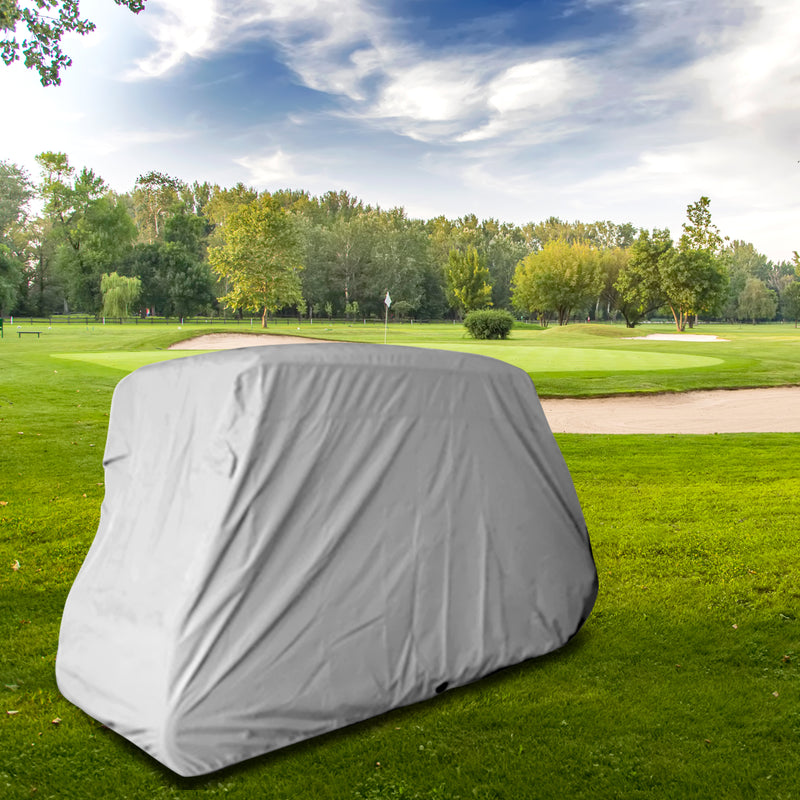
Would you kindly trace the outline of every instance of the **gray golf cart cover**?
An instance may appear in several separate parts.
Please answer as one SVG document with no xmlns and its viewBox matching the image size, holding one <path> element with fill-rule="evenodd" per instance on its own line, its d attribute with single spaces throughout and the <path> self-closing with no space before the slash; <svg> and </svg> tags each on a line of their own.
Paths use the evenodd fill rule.
<svg viewBox="0 0 800 800">
<path fill-rule="evenodd" d="M 196 776 L 421 700 L 560 647 L 578 631 L 596 601 L 597 577 L 586 526 L 568 469 L 546 421 L 530 377 L 518 368 L 488 357 L 412 347 L 321 343 L 248 348 L 178 359 L 142 367 L 123 379 L 114 391 L 104 463 L 106 478 L 99 530 L 65 604 L 56 666 L 58 686 L 66 698 L 182 776 Z"/>
</svg>

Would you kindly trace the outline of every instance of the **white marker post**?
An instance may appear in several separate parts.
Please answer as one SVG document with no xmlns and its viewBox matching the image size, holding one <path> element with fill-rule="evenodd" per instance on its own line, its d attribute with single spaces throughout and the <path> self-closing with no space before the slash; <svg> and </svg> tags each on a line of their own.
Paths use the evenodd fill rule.
<svg viewBox="0 0 800 800">
<path fill-rule="evenodd" d="M 388 318 L 388 311 L 392 301 L 391 300 L 388 289 L 384 298 L 385 309 L 385 330 L 384 343 L 385 345 L 387 340 Z"/>
</svg>

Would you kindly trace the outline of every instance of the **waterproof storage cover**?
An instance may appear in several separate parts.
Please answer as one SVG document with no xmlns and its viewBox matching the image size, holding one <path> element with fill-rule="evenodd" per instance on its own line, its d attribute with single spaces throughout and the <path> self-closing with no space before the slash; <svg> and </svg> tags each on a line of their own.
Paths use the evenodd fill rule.
<svg viewBox="0 0 800 800">
<path fill-rule="evenodd" d="M 570 477 L 527 373 L 493 358 L 427 349 L 359 344 L 322 343 L 249 348 L 172 360 L 139 369 L 122 380 L 114 393 L 105 457 L 106 491 L 98 533 L 70 592 L 63 615 L 56 667 L 59 688 L 66 698 L 182 776 L 199 775 L 469 683 L 499 668 L 555 650 L 573 636 L 587 617 L 596 597 L 597 577 L 582 512 Z"/>
</svg>

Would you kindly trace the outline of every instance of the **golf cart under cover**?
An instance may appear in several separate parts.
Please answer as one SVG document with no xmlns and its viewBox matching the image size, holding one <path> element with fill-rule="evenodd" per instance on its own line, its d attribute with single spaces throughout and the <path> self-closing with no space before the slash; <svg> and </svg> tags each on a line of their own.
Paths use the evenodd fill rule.
<svg viewBox="0 0 800 800">
<path fill-rule="evenodd" d="M 140 368 L 122 380 L 114 392 L 105 456 L 106 488 L 99 530 L 68 597 L 62 621 L 56 669 L 59 688 L 66 698 L 179 774 L 200 775 L 435 695 L 562 646 L 580 629 L 596 599 L 597 577 L 583 515 L 569 474 L 527 373 L 497 360 L 475 355 L 408 347 L 322 343 L 249 348 L 172 360 Z"/>
</svg>

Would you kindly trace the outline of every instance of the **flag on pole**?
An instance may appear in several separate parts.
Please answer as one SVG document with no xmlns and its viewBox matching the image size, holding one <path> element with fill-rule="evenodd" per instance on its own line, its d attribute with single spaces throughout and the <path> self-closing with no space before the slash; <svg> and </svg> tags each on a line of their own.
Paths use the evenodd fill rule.
<svg viewBox="0 0 800 800">
<path fill-rule="evenodd" d="M 385 304 L 387 309 L 391 306 L 391 299 L 388 291 L 387 289 L 386 295 L 384 301 Z"/>
</svg>

